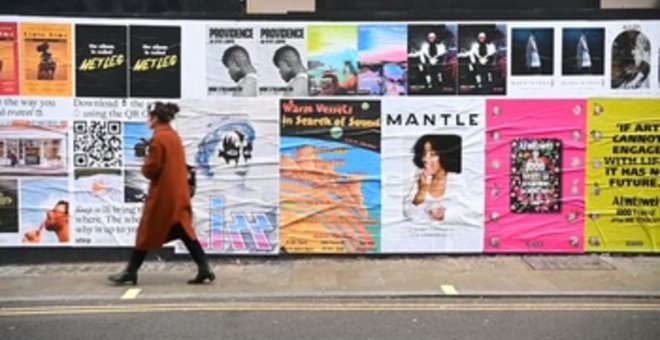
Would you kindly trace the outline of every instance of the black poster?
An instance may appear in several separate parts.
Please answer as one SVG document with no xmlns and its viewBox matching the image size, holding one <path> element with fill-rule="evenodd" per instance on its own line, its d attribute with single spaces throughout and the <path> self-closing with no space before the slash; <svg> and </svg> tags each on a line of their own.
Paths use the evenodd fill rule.
<svg viewBox="0 0 660 340">
<path fill-rule="evenodd" d="M 511 149 L 512 160 L 511 173 L 511 213 L 559 213 L 561 209 L 561 177 L 562 145 L 560 139 L 517 139 L 512 142 Z"/>
<path fill-rule="evenodd" d="M 18 232 L 18 201 L 17 180 L 4 179 L 0 181 L 0 233 L 14 233 Z"/>
<path fill-rule="evenodd" d="M 127 92 L 127 30 L 125 26 L 108 26 L 76 25 L 76 95 L 80 97 L 127 97 Z"/>
<path fill-rule="evenodd" d="M 181 27 L 165 26 L 130 26 L 130 41 L 131 47 L 130 64 L 131 70 L 130 97 L 157 98 L 179 98 L 181 91 Z"/>
</svg>

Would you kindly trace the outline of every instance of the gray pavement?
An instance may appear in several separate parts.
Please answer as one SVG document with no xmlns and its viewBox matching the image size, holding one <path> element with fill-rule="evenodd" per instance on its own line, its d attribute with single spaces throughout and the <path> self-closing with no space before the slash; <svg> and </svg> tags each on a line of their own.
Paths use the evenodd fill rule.
<svg viewBox="0 0 660 340">
<path fill-rule="evenodd" d="M 124 263 L 97 263 L 34 265 L 24 266 L 0 265 L 0 306 L 16 303 L 107 301 L 115 301 L 124 298 L 143 301 L 153 301 L 165 299 L 206 300 L 270 298 L 377 297 L 426 297 L 456 295 L 465 297 L 520 296 L 597 296 L 660 297 L 660 256 L 643 256 L 635 257 L 586 255 L 588 256 L 468 256 L 458 257 L 442 256 L 407 258 L 343 258 L 244 260 L 213 262 L 218 278 L 212 285 L 188 286 L 184 282 L 194 275 L 195 267 L 191 261 L 147 262 L 140 272 L 138 290 L 128 291 L 133 286 L 115 287 L 107 283 L 106 276 L 122 269 Z"/>
</svg>

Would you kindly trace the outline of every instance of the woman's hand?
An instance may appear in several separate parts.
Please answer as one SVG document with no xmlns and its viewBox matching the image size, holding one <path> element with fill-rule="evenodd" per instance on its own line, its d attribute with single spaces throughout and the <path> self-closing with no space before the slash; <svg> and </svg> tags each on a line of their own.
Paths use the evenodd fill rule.
<svg viewBox="0 0 660 340">
<path fill-rule="evenodd" d="M 433 176 L 426 168 L 418 172 L 417 187 L 418 189 L 413 202 L 414 205 L 418 205 L 424 202 L 426 195 L 429 191 Z"/>
<path fill-rule="evenodd" d="M 439 221 L 443 221 L 445 216 L 445 208 L 443 207 L 433 207 L 429 212 L 429 216 L 434 220 Z"/>
</svg>

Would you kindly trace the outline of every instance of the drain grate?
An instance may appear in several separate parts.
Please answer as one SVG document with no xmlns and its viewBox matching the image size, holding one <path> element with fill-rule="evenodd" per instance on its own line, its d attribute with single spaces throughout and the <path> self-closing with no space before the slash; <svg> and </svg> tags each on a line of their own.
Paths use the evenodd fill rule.
<svg viewBox="0 0 660 340">
<path fill-rule="evenodd" d="M 523 260 L 534 270 L 616 270 L 614 266 L 598 257 L 582 257 L 578 256 L 564 257 L 554 257 L 524 257 Z"/>
</svg>

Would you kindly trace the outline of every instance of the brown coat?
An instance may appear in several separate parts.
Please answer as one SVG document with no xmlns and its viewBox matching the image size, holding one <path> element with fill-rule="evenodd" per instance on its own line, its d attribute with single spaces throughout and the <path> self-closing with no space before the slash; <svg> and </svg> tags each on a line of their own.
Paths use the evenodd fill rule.
<svg viewBox="0 0 660 340">
<path fill-rule="evenodd" d="M 184 230 L 192 240 L 196 239 L 192 224 L 192 209 L 187 178 L 188 174 L 185 162 L 185 155 L 181 140 L 176 132 L 168 125 L 160 125 L 155 129 L 148 156 L 142 168 L 143 175 L 150 180 L 149 192 L 145 203 L 142 218 L 137 232 L 136 249 L 143 251 L 159 249 L 165 243 L 169 242 L 170 229 L 178 223 L 182 225 Z"/>
</svg>

